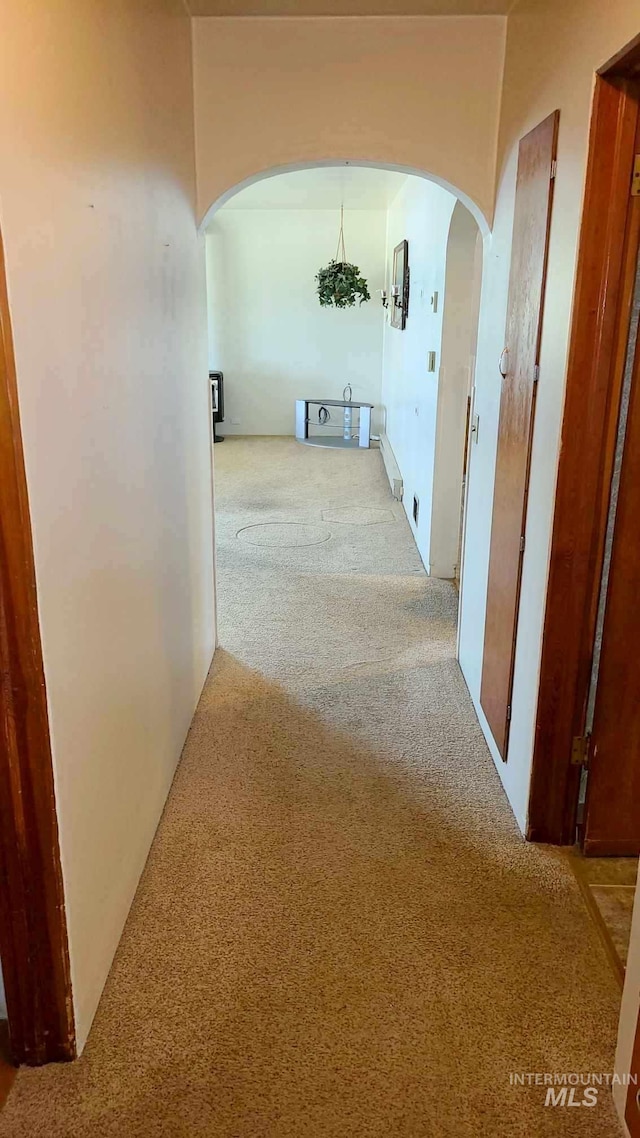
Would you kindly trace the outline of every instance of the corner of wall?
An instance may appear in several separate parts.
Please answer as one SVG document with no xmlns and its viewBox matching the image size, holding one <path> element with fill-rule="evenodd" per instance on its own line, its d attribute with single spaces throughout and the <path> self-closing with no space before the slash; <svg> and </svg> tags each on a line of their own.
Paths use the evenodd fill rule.
<svg viewBox="0 0 640 1138">
<path fill-rule="evenodd" d="M 507 53 L 510 20 L 513 12 L 513 6 L 511 12 L 502 18 L 502 28 L 500 66 L 500 75 L 499 94 L 493 144 L 493 190 L 491 207 L 491 215 L 488 219 L 491 229 L 493 229 L 498 188 L 500 178 L 498 168 L 505 93 L 505 84 Z"/>
</svg>

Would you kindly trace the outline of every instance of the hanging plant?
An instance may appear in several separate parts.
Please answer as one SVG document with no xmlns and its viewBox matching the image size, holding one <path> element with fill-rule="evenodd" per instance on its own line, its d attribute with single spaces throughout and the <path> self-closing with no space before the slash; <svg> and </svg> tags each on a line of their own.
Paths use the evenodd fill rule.
<svg viewBox="0 0 640 1138">
<path fill-rule="evenodd" d="M 371 299 L 367 284 L 358 267 L 347 262 L 345 249 L 343 207 L 341 207 L 341 217 L 337 251 L 335 256 L 326 268 L 321 269 L 315 278 L 318 283 L 318 295 L 321 306 L 334 306 L 338 308 L 353 307 L 358 299 L 360 305 Z"/>
<path fill-rule="evenodd" d="M 321 306 L 334 306 L 338 308 L 350 307 L 355 306 L 358 297 L 360 304 L 371 299 L 365 278 L 360 275 L 360 271 L 358 267 L 343 261 L 332 260 L 326 268 L 320 270 L 316 277 L 318 284 L 318 295 Z"/>
</svg>

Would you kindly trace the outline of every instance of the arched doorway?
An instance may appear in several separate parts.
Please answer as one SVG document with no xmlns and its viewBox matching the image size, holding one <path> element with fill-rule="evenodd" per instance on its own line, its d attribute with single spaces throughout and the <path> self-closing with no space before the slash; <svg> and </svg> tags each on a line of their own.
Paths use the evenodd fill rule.
<svg viewBox="0 0 640 1138">
<path fill-rule="evenodd" d="M 462 557 L 464 542 L 464 506 L 471 443 L 477 436 L 473 407 L 475 365 L 482 270 L 482 242 L 479 228 L 470 212 L 459 201 L 453 210 L 447 244 L 441 365 L 438 394 L 438 417 L 434 471 L 434 493 L 432 517 L 432 542 L 440 576 L 452 575 L 459 583 L 462 573 Z"/>
<path fill-rule="evenodd" d="M 376 321 L 380 360 L 366 356 L 368 370 L 382 372 L 377 394 L 365 384 L 353 363 L 366 355 L 362 343 L 341 345 L 342 358 L 350 363 L 341 371 L 340 356 L 329 353 L 330 339 L 309 316 L 305 342 L 297 344 L 291 369 L 298 379 L 305 345 L 309 355 L 309 386 L 324 382 L 322 396 L 340 399 L 346 379 L 352 383 L 355 399 L 366 399 L 380 407 L 373 421 L 392 486 L 398 488 L 426 570 L 435 577 L 461 577 L 461 494 L 468 456 L 468 439 L 483 247 L 490 231 L 482 211 L 460 191 L 434 176 L 398 165 L 328 160 L 268 169 L 227 190 L 207 211 L 200 226 L 210 243 L 219 238 L 215 252 L 208 252 L 210 300 L 210 368 L 226 372 L 228 434 L 293 434 L 294 383 L 287 388 L 283 405 L 275 415 L 270 392 L 280 392 L 279 373 L 287 370 L 285 356 L 307 318 L 307 311 L 299 306 L 301 289 L 309 292 L 323 253 L 319 250 L 301 274 L 292 307 L 297 313 L 287 325 L 288 266 L 297 273 L 301 250 L 310 240 L 301 228 L 296 242 L 272 241 L 268 232 L 287 204 L 296 212 L 305 198 L 295 187 L 313 186 L 313 207 L 319 207 L 317 186 L 329 187 L 330 227 L 335 227 L 342 198 L 333 191 L 346 179 L 356 183 L 365 197 L 366 178 L 386 175 L 394 188 L 394 208 L 387 201 L 383 265 L 371 269 L 372 304 L 368 306 Z M 380 304 L 380 293 L 389 286 L 394 245 L 409 237 L 410 318 L 404 332 L 391 329 Z M 251 416 L 239 411 L 237 394 L 248 397 L 247 387 L 260 375 Z M 237 288 L 236 264 L 251 265 L 253 288 Z M 264 211 L 250 235 L 238 237 L 255 206 Z M 324 352 L 327 373 L 344 375 L 331 391 L 322 376 L 321 359 Z M 334 253 L 333 234 L 325 240 L 326 261 Z M 406 186 L 405 201 L 397 203 L 401 186 Z M 260 299 L 260 313 L 256 308 L 256 291 Z M 276 297 L 269 308 L 269 291 Z M 287 187 L 280 199 L 278 186 Z"/>
<path fill-rule="evenodd" d="M 475 219 L 483 238 L 490 235 L 490 226 L 484 213 L 474 200 L 453 184 L 434 174 L 413 166 L 406 166 L 391 162 L 373 162 L 361 160 L 341 159 L 320 159 L 271 167 L 256 172 L 236 184 L 231 186 L 206 208 L 200 223 L 200 231 L 204 232 L 219 209 L 226 205 L 232 197 L 260 181 L 282 175 L 304 170 L 348 167 L 364 169 L 386 170 L 423 179 L 441 187 L 454 195 L 469 211 Z"/>
</svg>

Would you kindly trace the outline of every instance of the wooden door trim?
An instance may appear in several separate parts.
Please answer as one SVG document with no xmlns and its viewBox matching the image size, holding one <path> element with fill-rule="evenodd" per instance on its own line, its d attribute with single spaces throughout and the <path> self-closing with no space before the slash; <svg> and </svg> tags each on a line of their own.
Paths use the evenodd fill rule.
<svg viewBox="0 0 640 1138">
<path fill-rule="evenodd" d="M 638 63 L 640 47 L 635 44 L 627 55 L 616 59 L 613 71 L 596 77 L 577 270 L 544 626 L 527 833 L 528 839 L 559 844 L 574 843 L 580 768 L 571 763 L 572 740 L 584 731 L 604 542 L 617 413 L 616 386 L 619 393 L 617 340 L 623 294 L 630 184 L 638 116 L 637 84 L 626 77 Z"/>
<path fill-rule="evenodd" d="M 604 66 L 599 69 L 598 75 L 618 79 L 635 79 L 640 73 L 640 33 L 618 52 L 614 54 Z"/>
<path fill-rule="evenodd" d="M 602 615 L 596 691 L 590 693 L 589 704 L 594 706 L 590 716 L 589 771 L 580 835 L 585 856 L 628 856 L 640 853 L 638 826 L 640 822 L 640 779 L 635 775 L 636 764 L 624 759 L 629 749 L 633 755 L 640 739 L 634 707 L 638 698 L 628 668 L 629 644 L 635 642 L 640 629 L 635 613 L 637 590 L 636 573 L 628 581 L 626 568 L 637 544 L 637 516 L 640 503 L 636 487 L 640 484 L 640 343 L 628 341 L 635 294 L 640 246 L 640 196 L 630 202 L 611 380 L 611 413 L 608 426 L 610 431 L 605 443 L 605 486 L 603 529 L 607 534 L 596 554 L 600 577 L 594 630 Z M 614 526 L 610 533 L 613 475 L 619 462 Z M 602 598 L 602 571 L 610 541 L 606 596 Z M 625 386 L 627 403 L 623 439 L 620 438 L 620 413 Z M 640 154 L 640 122 L 636 128 L 635 151 Z M 626 591 L 626 603 L 621 603 L 621 594 Z"/>
<path fill-rule="evenodd" d="M 68 946 L 46 694 L 38 612 L 34 560 L 3 249 L 0 236 L 0 948 L 12 1052 L 15 1063 L 37 1064 L 76 1057 Z"/>
</svg>

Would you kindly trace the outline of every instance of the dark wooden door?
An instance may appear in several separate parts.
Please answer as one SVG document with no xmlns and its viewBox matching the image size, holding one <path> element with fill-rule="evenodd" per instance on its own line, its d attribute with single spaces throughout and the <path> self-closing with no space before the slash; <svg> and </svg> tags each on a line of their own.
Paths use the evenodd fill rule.
<svg viewBox="0 0 640 1138">
<path fill-rule="evenodd" d="M 17 383 L 2 239 L 0 234 L 0 950 L 12 1053 L 16 1063 L 36 1064 L 75 1058 L 76 1048 L 67 933 L 45 681 L 41 647 L 34 560 L 19 415 Z"/>
<path fill-rule="evenodd" d="M 504 360 L 499 419 L 481 691 L 481 704 L 502 758 L 506 760 L 526 512 L 534 408 L 538 366 L 559 113 L 555 112 L 520 140 L 518 162 Z"/>
<path fill-rule="evenodd" d="M 628 364 L 630 375 L 629 398 L 617 497 L 591 737 L 583 838 L 585 853 L 595 855 L 640 855 L 640 423 L 640 344 L 633 330 Z"/>
</svg>

